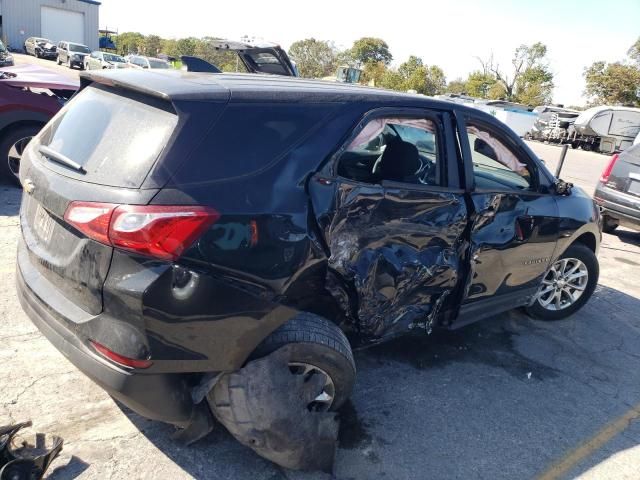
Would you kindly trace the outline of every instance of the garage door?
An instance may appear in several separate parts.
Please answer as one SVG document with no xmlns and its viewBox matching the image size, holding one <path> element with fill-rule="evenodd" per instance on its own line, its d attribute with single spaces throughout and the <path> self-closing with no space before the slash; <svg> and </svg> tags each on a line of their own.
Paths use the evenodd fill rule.
<svg viewBox="0 0 640 480">
<path fill-rule="evenodd" d="M 84 13 L 42 6 L 41 9 L 41 36 L 49 39 L 56 43 L 63 40 L 78 43 L 85 44 L 84 19 Z"/>
</svg>

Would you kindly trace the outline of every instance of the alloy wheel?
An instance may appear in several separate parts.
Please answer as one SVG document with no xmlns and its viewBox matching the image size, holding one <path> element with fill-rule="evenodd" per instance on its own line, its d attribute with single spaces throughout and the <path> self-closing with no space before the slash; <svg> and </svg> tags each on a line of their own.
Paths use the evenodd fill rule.
<svg viewBox="0 0 640 480">
<path fill-rule="evenodd" d="M 7 160 L 9 169 L 14 176 L 18 178 L 21 157 L 27 145 L 32 138 L 31 136 L 25 137 L 18 140 L 9 148 L 8 156 Z"/>
<path fill-rule="evenodd" d="M 582 295 L 587 286 L 589 277 L 587 267 L 581 260 L 574 258 L 565 258 L 559 260 L 553 264 L 545 276 L 537 296 L 538 303 L 545 309 L 555 311 L 562 310 L 569 307 L 575 303 Z"/>
<path fill-rule="evenodd" d="M 309 403 L 308 408 L 310 411 L 321 412 L 326 412 L 331 408 L 335 395 L 335 386 L 333 381 L 329 375 L 322 369 L 311 364 L 299 362 L 289 362 L 289 368 L 292 374 L 305 376 L 305 381 L 315 375 L 320 375 L 324 377 L 324 383 L 322 392 Z"/>
</svg>

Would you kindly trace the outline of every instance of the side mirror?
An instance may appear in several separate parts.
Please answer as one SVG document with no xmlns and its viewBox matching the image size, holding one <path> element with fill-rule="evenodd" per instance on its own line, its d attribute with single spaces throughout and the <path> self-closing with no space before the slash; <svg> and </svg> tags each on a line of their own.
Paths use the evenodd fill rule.
<svg viewBox="0 0 640 480">
<path fill-rule="evenodd" d="M 567 196 L 571 194 L 572 189 L 573 185 L 572 183 L 566 182 L 558 178 L 554 184 L 554 190 L 557 195 Z"/>
</svg>

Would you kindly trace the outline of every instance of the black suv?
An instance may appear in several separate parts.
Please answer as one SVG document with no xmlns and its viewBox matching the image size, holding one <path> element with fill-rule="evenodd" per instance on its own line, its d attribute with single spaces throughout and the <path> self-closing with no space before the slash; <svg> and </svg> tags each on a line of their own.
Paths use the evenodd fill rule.
<svg viewBox="0 0 640 480">
<path fill-rule="evenodd" d="M 115 397 L 144 416 L 186 427 L 202 419 L 193 412 L 208 405 L 201 401 L 219 372 L 232 372 L 284 345 L 292 346 L 291 373 L 324 375 L 326 382 L 308 407 L 322 411 L 336 409 L 349 395 L 356 375 L 351 346 L 367 345 L 409 332 L 426 334 L 436 327 L 452 329 L 519 306 L 541 319 L 556 320 L 576 312 L 590 297 L 598 280 L 599 212 L 589 195 L 554 178 L 526 145 L 509 129 L 489 115 L 473 109 L 424 97 L 341 84 L 273 76 L 125 70 L 81 75 L 81 90 L 30 143 L 23 156 L 20 177 L 25 192 L 20 217 L 22 232 L 17 261 L 17 285 L 20 302 L 34 323 L 74 364 Z"/>
<path fill-rule="evenodd" d="M 595 201 L 601 208 L 603 220 L 603 232 L 612 233 L 620 224 L 640 231 L 640 143 L 620 153 L 614 154 L 602 174 L 597 185 L 594 195 Z"/>
</svg>

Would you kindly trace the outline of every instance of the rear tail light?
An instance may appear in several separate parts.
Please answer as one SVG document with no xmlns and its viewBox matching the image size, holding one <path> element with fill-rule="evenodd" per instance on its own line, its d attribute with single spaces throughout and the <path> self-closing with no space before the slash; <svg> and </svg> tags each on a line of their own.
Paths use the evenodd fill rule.
<svg viewBox="0 0 640 480">
<path fill-rule="evenodd" d="M 611 158 L 608 164 L 604 170 L 601 176 L 600 181 L 604 183 L 608 181 L 615 164 L 619 158 L 619 154 L 614 154 Z"/>
<path fill-rule="evenodd" d="M 102 243 L 109 244 L 108 233 L 109 226 L 112 214 L 117 205 L 105 203 L 81 202 L 73 202 L 67 209 L 64 216 L 65 221 L 72 225 L 88 237 Z"/>
<path fill-rule="evenodd" d="M 99 242 L 123 249 L 165 260 L 175 260 L 211 225 L 220 217 L 219 213 L 209 207 L 195 206 L 139 206 L 86 202 L 72 202 L 65 213 L 65 220 L 87 236 Z"/>
<path fill-rule="evenodd" d="M 145 369 L 150 367 L 153 363 L 150 359 L 135 359 L 123 356 L 113 351 L 101 344 L 92 340 L 89 341 L 92 346 L 99 354 L 117 364 L 128 368 Z"/>
</svg>

